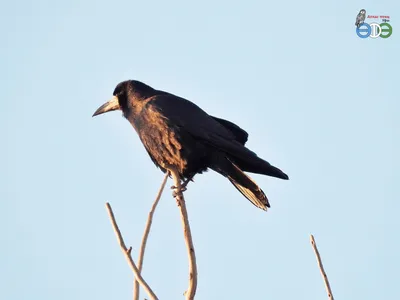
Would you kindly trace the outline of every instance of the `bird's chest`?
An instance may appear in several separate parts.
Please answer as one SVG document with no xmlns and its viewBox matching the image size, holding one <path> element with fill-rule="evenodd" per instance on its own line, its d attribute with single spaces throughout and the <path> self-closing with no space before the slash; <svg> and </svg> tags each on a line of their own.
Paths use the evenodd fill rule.
<svg viewBox="0 0 400 300">
<path fill-rule="evenodd" d="M 144 146 L 155 163 L 159 166 L 165 168 L 169 165 L 172 165 L 176 167 L 180 170 L 184 170 L 188 162 L 182 154 L 182 144 L 179 127 L 172 124 L 166 118 L 156 111 L 148 110 L 146 114 L 142 114 L 140 117 L 136 118 L 134 126 Z"/>
<path fill-rule="evenodd" d="M 183 178 L 189 177 L 194 173 L 200 172 L 207 169 L 208 161 L 208 155 L 209 151 L 207 146 L 200 140 L 188 132 L 182 124 L 174 122 L 155 108 L 150 106 L 132 122 L 143 144 L 154 163 L 163 169 L 168 169 L 168 165 L 176 167 Z"/>
</svg>

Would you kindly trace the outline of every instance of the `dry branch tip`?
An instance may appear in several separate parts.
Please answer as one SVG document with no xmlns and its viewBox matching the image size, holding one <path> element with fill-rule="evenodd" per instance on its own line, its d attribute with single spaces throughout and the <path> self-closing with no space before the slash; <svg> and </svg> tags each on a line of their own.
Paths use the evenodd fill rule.
<svg viewBox="0 0 400 300">
<path fill-rule="evenodd" d="M 140 274 L 140 273 L 135 264 L 131 256 L 130 252 L 127 248 L 119 228 L 116 221 L 113 211 L 110 204 L 107 201 L 106 205 L 107 211 L 113 227 L 116 236 L 122 252 L 123 252 L 125 257 L 127 260 L 129 265 L 138 281 L 146 291 L 149 295 L 152 300 L 158 300 L 157 296 L 154 293 L 150 287 Z"/>
<path fill-rule="evenodd" d="M 323 266 L 319 251 L 318 250 L 315 240 L 314 236 L 311 233 L 310 237 L 310 241 L 316 256 L 318 265 L 322 276 L 323 278 L 326 289 L 328 295 L 328 299 L 330 300 L 334 300 L 329 281 Z"/>
</svg>

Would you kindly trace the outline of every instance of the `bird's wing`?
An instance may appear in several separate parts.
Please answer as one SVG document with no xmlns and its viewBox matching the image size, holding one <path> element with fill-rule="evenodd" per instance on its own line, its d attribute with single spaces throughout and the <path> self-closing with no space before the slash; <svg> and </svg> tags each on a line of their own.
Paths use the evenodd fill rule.
<svg viewBox="0 0 400 300">
<path fill-rule="evenodd" d="M 213 119 L 217 121 L 221 124 L 226 128 L 230 130 L 234 135 L 237 141 L 244 145 L 247 142 L 248 138 L 248 133 L 244 130 L 235 124 L 229 121 L 219 118 L 212 116 L 211 116 Z"/>
<path fill-rule="evenodd" d="M 212 117 L 195 104 L 185 99 L 169 94 L 153 96 L 147 104 L 150 105 L 166 118 L 170 124 L 178 127 L 180 131 L 184 131 L 189 134 L 199 139 L 212 146 L 230 154 L 238 157 L 250 155 L 252 156 L 257 155 L 243 146 L 244 142 L 247 138 L 247 133 L 236 125 L 228 121 Z"/>
<path fill-rule="evenodd" d="M 237 141 L 244 145 L 247 142 L 248 138 L 248 133 L 237 125 L 227 120 L 226 120 L 212 116 L 211 116 L 213 119 L 217 121 L 234 134 L 235 137 Z M 159 98 L 161 94 L 163 96 L 168 96 L 178 98 L 185 101 L 189 101 L 185 99 L 180 98 L 170 93 L 162 91 L 158 91 Z"/>
</svg>

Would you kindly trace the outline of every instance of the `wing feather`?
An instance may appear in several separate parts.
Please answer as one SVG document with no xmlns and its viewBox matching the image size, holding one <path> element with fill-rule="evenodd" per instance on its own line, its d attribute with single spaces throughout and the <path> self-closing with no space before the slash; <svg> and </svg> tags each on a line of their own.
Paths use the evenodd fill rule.
<svg viewBox="0 0 400 300">
<path fill-rule="evenodd" d="M 257 155 L 245 147 L 244 143 L 247 139 L 248 135 L 245 131 L 236 125 L 228 121 L 210 116 L 203 110 L 195 104 L 183 98 L 178 97 L 171 94 L 163 94 L 154 96 L 149 100 L 148 105 L 155 109 L 169 122 L 183 131 L 185 131 L 198 139 L 233 156 L 242 157 L 240 156 Z"/>
</svg>

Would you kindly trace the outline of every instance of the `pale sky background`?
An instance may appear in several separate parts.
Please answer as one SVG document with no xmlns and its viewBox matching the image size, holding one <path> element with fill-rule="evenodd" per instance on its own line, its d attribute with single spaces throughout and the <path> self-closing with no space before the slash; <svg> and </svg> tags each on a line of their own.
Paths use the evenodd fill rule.
<svg viewBox="0 0 400 300">
<path fill-rule="evenodd" d="M 400 264 L 399 174 L 400 164 L 399 45 L 399 1 L 250 1 L 241 3 L 229 1 L 190 3 L 186 1 L 2 1 L 0 6 L 1 66 L 0 155 L 0 300 L 131 299 L 133 276 L 118 246 L 103 203 L 111 202 L 127 243 L 132 246 L 135 259 L 148 211 L 164 176 L 152 163 L 130 124 L 117 111 L 92 119 L 93 112 L 110 97 L 118 82 L 133 78 L 190 99 L 211 114 L 236 122 L 250 133 L 248 146 L 260 156 L 284 170 L 291 178 L 287 181 L 256 175 L 252 176 L 268 195 L 272 208 L 266 213 L 251 205 L 226 179 L 212 171 L 197 177 L 186 193 L 187 202 L 197 255 L 199 276 L 197 299 L 326 299 L 326 293 L 309 240 L 310 232 L 315 235 L 336 299 L 400 299 L 398 284 Z M 187 261 L 178 210 L 168 188 L 156 213 L 145 259 L 144 276 L 161 299 L 182 299 L 187 286 Z M 368 14 L 389 15 L 394 33 L 389 39 L 360 39 L 355 32 L 354 19 L 362 7 Z"/>
</svg>

